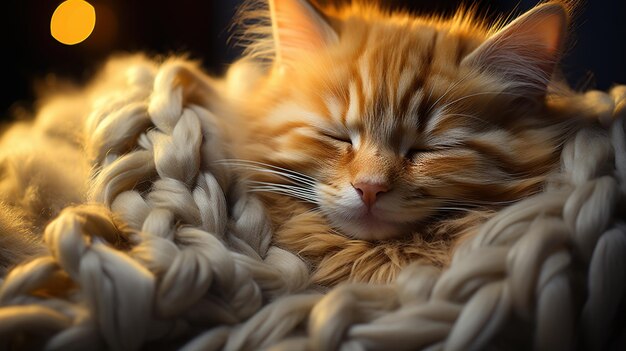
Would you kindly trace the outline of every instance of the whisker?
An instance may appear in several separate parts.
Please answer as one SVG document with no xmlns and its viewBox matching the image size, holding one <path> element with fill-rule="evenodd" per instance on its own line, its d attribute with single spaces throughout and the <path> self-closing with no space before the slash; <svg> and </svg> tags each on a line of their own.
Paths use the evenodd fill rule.
<svg viewBox="0 0 626 351">
<path fill-rule="evenodd" d="M 214 161 L 214 163 L 220 164 L 228 166 L 244 168 L 258 172 L 277 175 L 292 184 L 286 184 L 263 181 L 248 180 L 249 187 L 248 192 L 265 192 L 289 196 L 308 203 L 318 204 L 318 196 L 314 190 L 317 183 L 316 179 L 303 173 L 277 166 L 261 162 L 241 159 L 224 159 Z"/>
<path fill-rule="evenodd" d="M 275 169 L 303 177 L 312 181 L 315 181 L 316 179 L 310 176 L 300 172 L 282 167 L 262 162 L 249 160 L 239 159 L 226 159 L 223 161 L 237 161 L 243 163 L 248 163 L 271 168 Z"/>
<path fill-rule="evenodd" d="M 276 174 L 291 180 L 295 180 L 313 186 L 317 183 L 316 179 L 312 177 L 302 173 L 273 165 L 255 161 L 236 159 L 224 159 L 222 160 L 213 161 L 216 163 L 232 166 L 252 169 L 266 173 Z"/>
<path fill-rule="evenodd" d="M 303 188 L 296 186 L 292 186 L 283 184 L 279 184 L 260 182 L 252 183 L 251 181 L 251 186 L 249 187 L 257 188 L 261 188 L 266 187 L 286 190 L 293 191 L 310 194 L 315 194 L 314 192 L 308 189 Z"/>
<path fill-rule="evenodd" d="M 285 168 L 262 162 L 242 159 L 223 159 L 221 160 L 217 160 L 213 162 L 217 163 L 221 163 L 244 164 L 252 164 L 269 168 L 275 169 L 289 173 L 301 176 L 310 180 L 315 181 L 316 179 L 312 177 L 294 170 Z"/>
<path fill-rule="evenodd" d="M 262 187 L 255 188 L 251 188 L 247 191 L 252 192 L 264 192 L 273 193 L 281 195 L 287 195 L 304 201 L 308 203 L 318 204 L 317 203 L 316 199 L 306 194 L 301 194 L 299 193 L 278 188 Z"/>
<path fill-rule="evenodd" d="M 298 194 L 311 196 L 313 198 L 317 197 L 316 193 L 308 189 L 286 185 L 263 182 L 251 182 L 251 184 L 262 185 L 260 186 L 253 186 L 250 188 L 267 188 L 276 189 L 293 192 Z"/>
<path fill-rule="evenodd" d="M 304 185 L 311 186 L 311 187 L 315 185 L 314 183 L 309 183 L 299 178 L 292 175 L 273 170 L 253 166 L 249 166 L 245 165 L 247 166 L 241 166 L 243 167 L 252 170 L 254 170 L 260 173 L 273 174 L 285 179 L 291 183 L 294 184 L 300 184 Z"/>
</svg>

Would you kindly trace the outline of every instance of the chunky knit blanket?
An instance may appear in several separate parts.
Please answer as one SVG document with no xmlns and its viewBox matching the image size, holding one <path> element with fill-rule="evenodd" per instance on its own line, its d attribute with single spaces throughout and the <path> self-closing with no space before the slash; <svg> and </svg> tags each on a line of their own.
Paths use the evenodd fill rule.
<svg viewBox="0 0 626 351">
<path fill-rule="evenodd" d="M 51 204 L 34 218 L 50 218 L 33 226 L 41 229 L 43 250 L 0 279 L 0 349 L 93 350 L 181 349 L 186 350 L 434 350 L 521 349 L 525 350 L 622 349 L 626 343 L 625 314 L 626 298 L 626 86 L 617 86 L 608 93 L 593 91 L 579 97 L 601 126 L 579 131 L 563 148 L 561 170 L 542 192 L 504 209 L 482 226 L 477 236 L 461 244 L 446 270 L 415 264 L 404 269 L 395 283 L 389 285 L 343 284 L 328 290 L 308 285 L 308 267 L 298 256 L 271 245 L 271 228 L 260 203 L 233 170 L 216 161 L 229 157 L 220 133 L 220 98 L 236 92 L 237 85 L 208 77 L 192 63 L 180 58 L 157 63 L 138 56 L 112 62 L 89 89 L 47 103 L 61 108 L 43 108 L 28 129 L 32 139 L 42 135 L 59 141 L 58 148 L 78 157 L 49 169 L 54 175 L 63 174 L 55 192 L 40 193 L 39 202 Z M 28 157 L 36 151 L 25 151 L 17 156 L 2 156 L 3 177 L 22 177 L 3 195 L 2 216 L 9 216 L 27 199 Z M 245 82 L 245 78 L 232 73 L 230 78 Z"/>
</svg>

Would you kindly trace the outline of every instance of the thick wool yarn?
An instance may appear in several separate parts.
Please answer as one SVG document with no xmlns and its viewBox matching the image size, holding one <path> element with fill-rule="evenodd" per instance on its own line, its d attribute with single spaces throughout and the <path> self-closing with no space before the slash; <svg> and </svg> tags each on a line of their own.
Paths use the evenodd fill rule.
<svg viewBox="0 0 626 351">
<path fill-rule="evenodd" d="M 404 350 L 427 349 L 463 350 L 492 348 L 556 350 L 617 348 L 625 346 L 623 311 L 626 294 L 626 129 L 626 87 L 615 87 L 608 93 L 592 92 L 579 96 L 606 128 L 581 130 L 563 149 L 561 171 L 544 191 L 506 208 L 485 224 L 477 236 L 460 244 L 448 269 L 416 265 L 408 266 L 393 285 L 344 284 L 327 291 L 308 285 L 309 269 L 296 255 L 271 245 L 271 228 L 259 201 L 246 191 L 245 181 L 216 161 L 229 157 L 219 132 L 221 94 L 235 94 L 237 86 L 207 77 L 191 62 L 176 58 L 158 64 L 140 56 L 111 62 L 96 85 L 80 95 L 90 117 L 61 124 L 78 107 L 69 100 L 55 101 L 57 109 L 43 109 L 30 129 L 34 138 L 40 133 L 67 141 L 75 155 L 75 169 L 62 162 L 51 178 L 67 172 L 69 178 L 50 182 L 60 193 L 40 192 L 39 197 L 56 197 L 45 201 L 61 207 L 39 215 L 32 201 L 21 207 L 25 218 L 41 217 L 36 228 L 12 227 L 30 236 L 43 231 L 44 241 L 39 256 L 9 271 L 0 283 L 0 349 L 82 350 L 87 349 L 133 350 L 154 346 L 187 350 Z M 10 219 L 20 206 L 2 207 L 2 232 L 12 230 Z M 38 168 L 14 165 L 13 177 L 35 174 Z M 17 178 L 11 185 L 13 199 L 26 198 Z M 26 150 L 12 161 L 26 160 L 35 152 Z"/>
</svg>

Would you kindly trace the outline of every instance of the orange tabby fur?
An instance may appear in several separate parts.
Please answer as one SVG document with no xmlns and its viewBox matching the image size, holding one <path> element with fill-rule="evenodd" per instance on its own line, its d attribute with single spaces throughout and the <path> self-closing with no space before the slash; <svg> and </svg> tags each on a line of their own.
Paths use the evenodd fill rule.
<svg viewBox="0 0 626 351">
<path fill-rule="evenodd" d="M 501 30 L 501 25 L 489 26 L 464 11 L 451 18 L 416 17 L 404 12 L 390 13 L 369 5 L 356 4 L 327 10 L 308 27 L 299 16 L 298 23 L 289 23 L 288 15 L 275 21 L 271 37 L 264 22 L 247 30 L 258 35 L 251 43 L 251 57 L 270 58 L 267 74 L 254 83 L 250 93 L 235 99 L 236 113 L 241 119 L 233 133 L 238 139 L 237 159 L 263 163 L 239 162 L 254 182 L 252 190 L 257 190 L 266 204 L 275 229 L 275 243 L 299 254 L 312 265 L 314 282 L 330 286 L 342 281 L 393 282 L 401 268 L 411 262 L 420 261 L 442 267 L 448 263 L 452 248 L 500 208 L 539 191 L 550 173 L 557 170 L 561 145 L 578 124 L 551 100 L 566 99 L 570 91 L 549 79 L 562 47 L 557 28 L 545 51 L 513 47 L 520 55 L 493 70 L 482 69 L 503 58 L 488 51 L 467 58 Z M 382 180 L 392 189 L 380 196 L 377 219 L 364 224 L 341 212 L 352 185 L 361 178 Z M 284 190 L 290 179 L 266 172 L 272 166 L 288 169 L 315 180 L 314 191 L 303 186 L 286 195 Z M 272 11 L 312 11 L 299 0 L 275 0 Z M 565 6 L 549 2 L 547 19 L 567 13 Z M 525 54 L 538 61 L 536 67 L 525 67 Z M 291 30 L 281 37 L 281 26 L 303 26 Z M 319 30 L 321 18 L 329 25 Z M 269 45 L 276 45 L 273 55 Z"/>
</svg>

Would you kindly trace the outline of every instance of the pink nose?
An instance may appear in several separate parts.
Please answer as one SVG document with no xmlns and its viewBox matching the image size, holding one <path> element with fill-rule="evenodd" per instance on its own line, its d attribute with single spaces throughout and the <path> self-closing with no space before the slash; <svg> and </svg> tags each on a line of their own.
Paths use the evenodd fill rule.
<svg viewBox="0 0 626 351">
<path fill-rule="evenodd" d="M 356 182 L 353 186 L 359 194 L 362 200 L 370 209 L 375 202 L 378 196 L 378 195 L 387 192 L 389 189 L 387 185 L 382 183 L 380 183 Z"/>
</svg>

